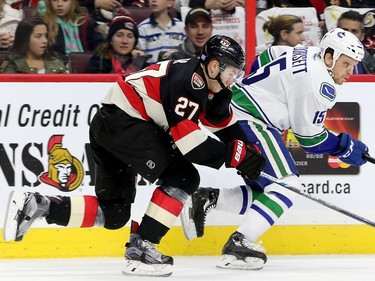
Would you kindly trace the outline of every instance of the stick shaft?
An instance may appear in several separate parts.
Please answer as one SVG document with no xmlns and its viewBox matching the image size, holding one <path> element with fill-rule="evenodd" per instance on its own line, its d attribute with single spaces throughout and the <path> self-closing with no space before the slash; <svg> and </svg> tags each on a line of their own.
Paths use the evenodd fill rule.
<svg viewBox="0 0 375 281">
<path fill-rule="evenodd" d="M 371 163 L 375 164 L 375 158 L 374 158 L 367 154 L 366 154 L 362 156 L 364 157 L 363 158 L 367 161 Z"/>
<path fill-rule="evenodd" d="M 263 172 L 261 172 L 260 176 L 267 179 L 288 189 L 304 197 L 314 201 L 337 212 L 338 212 L 358 221 L 364 223 L 373 227 L 375 227 L 375 222 L 369 220 L 365 218 L 353 213 L 335 205 L 325 201 L 307 193 L 300 189 L 290 185 L 270 175 Z M 375 161 L 374 157 L 372 159 Z"/>
</svg>

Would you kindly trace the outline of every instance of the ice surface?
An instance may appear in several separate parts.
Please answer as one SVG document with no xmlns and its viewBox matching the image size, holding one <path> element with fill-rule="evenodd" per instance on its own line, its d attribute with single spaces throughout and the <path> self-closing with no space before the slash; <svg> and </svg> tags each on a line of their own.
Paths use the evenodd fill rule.
<svg viewBox="0 0 375 281">
<path fill-rule="evenodd" d="M 221 258 L 216 256 L 204 257 L 200 256 L 184 257 L 178 256 L 174 258 L 175 262 L 173 275 L 169 277 L 140 277 L 126 276 L 121 274 L 122 258 L 96 258 L 74 259 L 34 259 L 0 260 L 0 281 L 79 281 L 88 280 L 92 281 L 147 280 L 161 280 L 218 281 L 222 280 L 241 281 L 276 281 L 350 281 L 375 280 L 375 255 L 335 255 L 277 256 L 269 256 L 268 262 L 262 270 L 258 271 L 230 270 L 215 268 L 216 262 Z"/>
</svg>

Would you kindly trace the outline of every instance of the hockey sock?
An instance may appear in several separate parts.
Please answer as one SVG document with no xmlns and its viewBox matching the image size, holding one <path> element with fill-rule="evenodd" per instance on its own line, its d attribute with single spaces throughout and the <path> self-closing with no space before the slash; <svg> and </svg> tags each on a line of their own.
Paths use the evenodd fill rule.
<svg viewBox="0 0 375 281">
<path fill-rule="evenodd" d="M 145 239 L 151 242 L 156 244 L 160 243 L 161 238 L 167 233 L 172 226 L 179 215 L 183 207 L 183 205 L 188 195 L 183 195 L 182 190 L 175 188 L 168 188 L 164 191 L 162 190 L 163 186 L 155 189 L 148 207 L 146 212 L 138 229 L 137 233 Z M 167 191 L 171 195 L 166 194 Z"/>
<path fill-rule="evenodd" d="M 284 213 L 287 210 L 293 205 L 292 199 L 294 196 L 289 191 L 284 188 L 278 188 L 281 186 L 276 186 L 276 184 L 272 184 L 276 189 L 272 190 L 270 189 L 267 193 L 262 193 L 253 190 L 253 195 L 254 199 L 253 203 L 247 213 L 244 220 L 239 227 L 237 231 L 245 235 L 245 236 L 250 242 L 254 242 L 274 224 Z"/>
<path fill-rule="evenodd" d="M 253 195 L 252 191 L 250 187 L 246 185 L 239 186 L 228 188 L 221 188 L 220 191 L 217 203 L 216 210 L 224 211 L 237 214 L 245 214 L 251 205 L 253 199 Z"/>
<path fill-rule="evenodd" d="M 47 223 L 51 224 L 53 223 L 59 225 L 70 227 L 76 227 L 81 228 L 88 227 L 99 226 L 104 224 L 104 217 L 101 211 L 98 212 L 99 207 L 98 204 L 98 199 L 94 196 L 77 196 L 75 197 L 60 197 L 60 201 L 55 200 L 51 200 L 50 208 L 49 213 L 46 217 Z"/>
</svg>

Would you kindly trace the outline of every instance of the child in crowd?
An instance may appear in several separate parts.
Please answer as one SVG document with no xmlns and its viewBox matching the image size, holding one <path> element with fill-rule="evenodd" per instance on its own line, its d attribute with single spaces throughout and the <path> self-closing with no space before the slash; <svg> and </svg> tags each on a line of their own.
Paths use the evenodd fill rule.
<svg viewBox="0 0 375 281">
<path fill-rule="evenodd" d="M 174 4 L 174 0 L 149 0 L 149 6 L 152 10 L 152 14 L 138 25 L 139 33 L 139 40 L 138 44 L 140 49 L 145 52 L 152 55 L 152 57 L 149 62 L 154 63 L 158 60 L 159 52 L 164 52 L 174 48 L 182 43 L 185 37 L 184 23 L 180 20 L 171 16 L 168 11 Z"/>
<path fill-rule="evenodd" d="M 15 32 L 14 43 L 10 53 L 0 66 L 0 73 L 36 73 L 65 73 L 66 71 L 62 60 L 55 55 L 49 50 L 48 43 L 48 27 L 40 17 L 33 16 L 20 21 Z"/>
<path fill-rule="evenodd" d="M 98 23 L 82 10 L 77 0 L 46 0 L 46 12 L 43 18 L 49 27 L 49 33 L 48 35 L 49 43 L 53 48 L 63 59 L 67 64 L 69 52 L 93 52 L 101 44 L 105 42 L 103 34 L 96 30 Z"/>
</svg>

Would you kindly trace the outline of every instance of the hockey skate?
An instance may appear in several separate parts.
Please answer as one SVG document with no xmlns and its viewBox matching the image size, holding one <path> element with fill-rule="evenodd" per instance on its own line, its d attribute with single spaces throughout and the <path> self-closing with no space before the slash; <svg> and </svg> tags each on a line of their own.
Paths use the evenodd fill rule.
<svg viewBox="0 0 375 281">
<path fill-rule="evenodd" d="M 45 196 L 43 196 L 38 193 L 32 193 L 30 192 L 24 193 L 12 191 L 9 196 L 8 204 L 6 214 L 3 230 L 3 239 L 6 241 L 21 241 L 26 233 L 29 229 L 36 219 L 42 218 L 46 216 L 48 212 L 50 204 L 50 200 Z"/>
<path fill-rule="evenodd" d="M 173 258 L 162 254 L 155 248 L 154 244 L 146 240 L 142 239 L 138 234 L 134 233 L 134 228 L 136 228 L 138 224 L 134 227 L 134 222 L 132 222 L 132 229 L 129 241 L 126 245 L 125 260 L 125 265 L 122 272 L 127 275 L 148 276 L 152 276 L 167 277 L 172 274 Z"/>
<path fill-rule="evenodd" d="M 193 195 L 188 198 L 180 215 L 181 223 L 184 231 L 185 237 L 189 240 L 191 240 L 198 237 L 202 237 L 204 234 L 204 230 L 206 218 L 208 213 L 216 207 L 220 189 L 210 188 L 200 188 L 192 194 Z"/>
<path fill-rule="evenodd" d="M 267 261 L 267 257 L 265 254 L 265 249 L 259 244 L 250 243 L 244 236 L 244 235 L 238 232 L 234 232 L 230 237 L 226 244 L 224 246 L 222 252 L 223 255 L 221 261 L 217 265 L 217 267 L 222 268 L 236 269 L 253 270 L 260 270 Z"/>
</svg>

